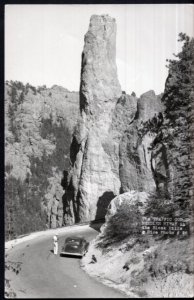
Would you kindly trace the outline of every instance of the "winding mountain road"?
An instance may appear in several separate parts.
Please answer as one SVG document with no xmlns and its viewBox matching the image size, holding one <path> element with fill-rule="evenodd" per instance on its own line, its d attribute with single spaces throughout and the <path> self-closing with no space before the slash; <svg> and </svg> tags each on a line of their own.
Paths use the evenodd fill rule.
<svg viewBox="0 0 194 300">
<path fill-rule="evenodd" d="M 55 256 L 52 252 L 53 246 L 52 242 L 53 230 L 52 233 L 45 235 L 43 234 L 32 239 L 17 244 L 7 252 L 7 260 L 13 262 L 21 262 L 21 269 L 17 275 L 12 271 L 6 271 L 4 276 L 10 280 L 11 287 L 19 298 L 124 298 L 128 297 L 114 289 L 103 284 L 88 276 L 80 267 L 80 259 L 74 258 Z M 88 226 L 80 226 L 71 230 L 65 231 L 59 233 L 59 252 L 66 237 L 74 234 L 85 237 L 88 241 L 92 240 L 99 232 Z"/>
</svg>

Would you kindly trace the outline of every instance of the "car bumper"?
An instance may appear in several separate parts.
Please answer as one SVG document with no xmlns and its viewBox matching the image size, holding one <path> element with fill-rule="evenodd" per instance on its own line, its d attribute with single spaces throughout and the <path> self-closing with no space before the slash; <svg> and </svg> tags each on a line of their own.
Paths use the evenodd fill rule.
<svg viewBox="0 0 194 300">
<path fill-rule="evenodd" d="M 81 257 L 84 255 L 80 253 L 64 252 L 65 251 L 63 251 L 59 254 L 61 255 L 65 255 L 72 256 Z"/>
</svg>

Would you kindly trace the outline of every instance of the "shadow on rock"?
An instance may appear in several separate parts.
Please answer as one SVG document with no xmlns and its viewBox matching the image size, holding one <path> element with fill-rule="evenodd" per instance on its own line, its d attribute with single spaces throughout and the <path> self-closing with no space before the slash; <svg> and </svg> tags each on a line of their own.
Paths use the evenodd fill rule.
<svg viewBox="0 0 194 300">
<path fill-rule="evenodd" d="M 96 213 L 95 220 L 91 221 L 90 223 L 90 227 L 100 232 L 100 229 L 103 224 L 104 224 L 105 220 L 105 216 L 107 212 L 107 209 L 112 199 L 116 197 L 112 191 L 107 191 L 100 197 L 97 203 L 97 209 Z"/>
<path fill-rule="evenodd" d="M 101 197 L 100 196 L 98 201 L 97 204 L 97 209 L 96 213 L 95 220 L 99 220 L 105 218 L 106 212 L 107 214 L 107 209 L 112 199 L 116 197 L 115 196 L 113 192 L 112 191 L 109 191 L 105 192 Z"/>
</svg>

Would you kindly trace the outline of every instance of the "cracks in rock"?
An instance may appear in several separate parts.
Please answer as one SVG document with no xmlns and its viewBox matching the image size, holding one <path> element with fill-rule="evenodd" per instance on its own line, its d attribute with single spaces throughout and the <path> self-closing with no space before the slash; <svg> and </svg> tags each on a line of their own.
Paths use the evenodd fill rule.
<svg viewBox="0 0 194 300">
<path fill-rule="evenodd" d="M 75 217 L 77 220 L 78 223 L 80 220 L 79 214 L 80 210 L 81 202 L 80 204 L 81 193 L 79 188 L 81 183 L 83 171 L 83 167 L 84 161 L 86 157 L 86 150 L 88 146 L 88 135 L 87 138 L 86 137 L 84 148 L 82 157 L 82 161 L 80 171 L 79 181 L 78 184 L 78 190 L 76 196 L 76 204 L 77 208 L 75 212 Z"/>
<path fill-rule="evenodd" d="M 143 147 L 144 158 L 146 166 L 147 166 L 146 152 L 145 149 L 144 144 Z"/>
</svg>

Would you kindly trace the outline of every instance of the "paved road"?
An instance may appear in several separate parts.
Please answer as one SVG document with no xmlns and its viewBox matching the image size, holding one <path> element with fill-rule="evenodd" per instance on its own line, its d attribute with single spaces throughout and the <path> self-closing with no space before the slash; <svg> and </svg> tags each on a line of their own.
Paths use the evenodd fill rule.
<svg viewBox="0 0 194 300">
<path fill-rule="evenodd" d="M 11 279 L 11 287 L 16 293 L 17 297 L 22 298 L 126 298 L 127 296 L 113 289 L 98 282 L 94 279 L 88 276 L 80 267 L 80 258 L 73 258 L 56 256 L 50 251 L 53 249 L 52 240 L 52 236 L 35 237 L 33 240 L 27 241 L 17 245 L 11 250 L 8 253 L 8 260 L 22 263 L 20 271 L 17 276 L 14 272 L 9 271 L 5 274 L 7 278 Z M 78 236 L 84 236 L 89 241 L 93 239 L 98 233 L 97 231 L 89 227 L 85 228 L 75 234 Z M 64 233 L 59 234 L 59 251 L 65 238 L 66 237 L 76 232 L 76 229 L 72 229 L 72 232 Z"/>
</svg>

